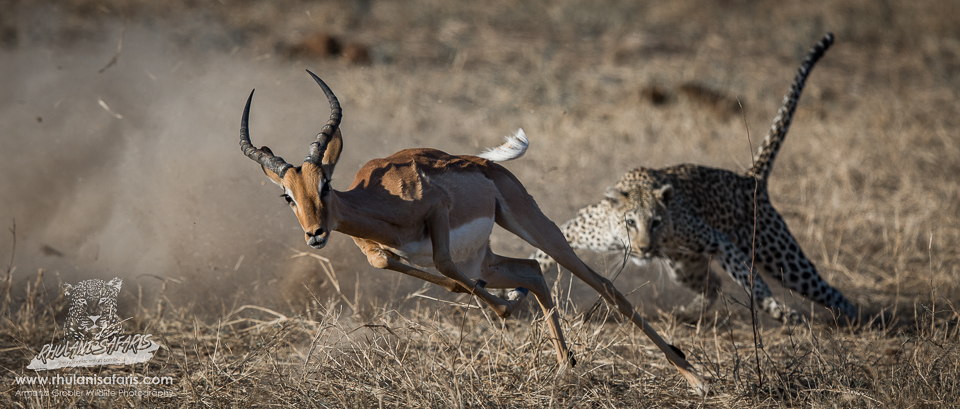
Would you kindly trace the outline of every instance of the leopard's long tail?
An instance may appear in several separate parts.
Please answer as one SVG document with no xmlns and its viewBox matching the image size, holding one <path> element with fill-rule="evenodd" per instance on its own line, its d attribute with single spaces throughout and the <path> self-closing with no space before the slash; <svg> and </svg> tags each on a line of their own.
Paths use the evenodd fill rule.
<svg viewBox="0 0 960 409">
<path fill-rule="evenodd" d="M 807 78 L 813 67 L 826 51 L 834 42 L 834 35 L 828 32 L 816 45 L 812 47 L 801 64 L 794 80 L 785 96 L 769 131 L 759 149 L 754 159 L 752 168 L 746 174 L 764 180 L 769 177 L 773 163 L 787 133 L 793 117 L 799 99 Z"/>
</svg>

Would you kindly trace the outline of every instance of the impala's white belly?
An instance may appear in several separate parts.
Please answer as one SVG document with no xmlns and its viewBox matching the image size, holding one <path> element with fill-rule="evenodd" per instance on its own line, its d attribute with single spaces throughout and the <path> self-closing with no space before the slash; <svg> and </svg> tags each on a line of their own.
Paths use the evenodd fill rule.
<svg viewBox="0 0 960 409">
<path fill-rule="evenodd" d="M 459 264 L 476 256 L 486 247 L 494 224 L 494 218 L 479 218 L 451 230 L 449 246 L 452 260 Z M 400 249 L 390 248 L 392 252 L 414 264 L 426 267 L 434 267 L 432 238 L 427 234 L 421 240 L 405 244 Z"/>
</svg>

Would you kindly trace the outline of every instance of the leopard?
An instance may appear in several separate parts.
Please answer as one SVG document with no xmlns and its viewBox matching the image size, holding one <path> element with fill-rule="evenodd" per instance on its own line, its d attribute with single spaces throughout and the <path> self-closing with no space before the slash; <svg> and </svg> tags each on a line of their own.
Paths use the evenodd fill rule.
<svg viewBox="0 0 960 409">
<path fill-rule="evenodd" d="M 63 286 L 65 296 L 69 297 L 70 301 L 67 319 L 65 325 L 65 332 L 68 339 L 79 342 L 104 340 L 120 334 L 122 330 L 122 322 L 117 313 L 117 299 L 123 280 L 119 278 L 114 278 L 109 281 L 98 279 L 92 279 L 81 281 L 75 285 L 65 284 Z"/>
<path fill-rule="evenodd" d="M 657 169 L 642 167 L 626 172 L 614 186 L 609 188 L 601 201 L 578 210 L 577 215 L 560 226 L 571 248 L 600 252 L 618 252 L 640 266 L 658 260 L 672 281 L 695 292 L 696 296 L 690 303 L 679 307 L 675 313 L 679 318 L 694 321 L 718 299 L 721 282 L 711 267 L 712 259 L 752 296 L 753 305 L 781 323 L 795 325 L 805 320 L 804 316 L 774 297 L 769 287 L 757 272 L 761 271 L 781 281 L 784 286 L 825 307 L 838 319 L 856 320 L 858 311 L 846 297 L 823 279 L 791 233 L 783 218 L 770 201 L 768 181 L 774 161 L 790 126 L 801 93 L 812 68 L 834 42 L 833 33 L 827 33 L 805 56 L 767 134 L 753 159 L 752 167 L 742 174 L 727 170 L 692 164 L 683 164 Z M 545 253 L 538 251 L 529 256 L 539 262 L 544 273 L 556 264 Z"/>
</svg>

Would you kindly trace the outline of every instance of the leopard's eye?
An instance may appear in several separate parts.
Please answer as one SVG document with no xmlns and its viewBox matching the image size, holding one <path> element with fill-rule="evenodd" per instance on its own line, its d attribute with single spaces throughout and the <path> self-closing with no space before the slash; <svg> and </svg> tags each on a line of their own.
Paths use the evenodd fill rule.
<svg viewBox="0 0 960 409">
<path fill-rule="evenodd" d="M 633 219 L 627 219 L 626 222 L 627 226 L 633 228 L 637 227 L 636 226 L 636 221 Z"/>
</svg>

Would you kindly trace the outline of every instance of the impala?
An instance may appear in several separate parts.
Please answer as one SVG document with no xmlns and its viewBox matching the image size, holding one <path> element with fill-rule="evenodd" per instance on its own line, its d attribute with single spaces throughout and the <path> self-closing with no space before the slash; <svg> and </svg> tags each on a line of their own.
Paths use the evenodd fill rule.
<svg viewBox="0 0 960 409">
<path fill-rule="evenodd" d="M 708 387 L 678 349 L 667 343 L 648 325 L 610 281 L 594 272 L 577 257 L 556 225 L 545 216 L 517 178 L 504 167 L 494 162 L 515 159 L 525 153 L 528 143 L 521 129 L 503 144 L 478 156 L 449 154 L 433 149 L 405 149 L 385 158 L 371 160 L 358 171 L 349 190 L 340 192 L 332 189 L 330 182 L 342 149 L 342 139 L 339 126 L 343 112 L 336 96 L 322 80 L 308 70 L 328 99 L 331 109 L 330 118 L 310 146 L 302 166 L 292 166 L 265 147 L 255 148 L 250 142 L 248 121 L 253 92 L 248 97 L 241 120 L 240 145 L 244 154 L 259 163 L 267 177 L 283 189 L 283 198 L 289 203 L 304 231 L 306 243 L 317 250 L 324 247 L 332 231 L 338 231 L 352 237 L 373 267 L 400 272 L 439 285 L 452 292 L 469 293 L 479 298 L 502 318 L 509 317 L 529 291 L 535 295 L 547 319 L 560 366 L 576 363 L 565 343 L 555 305 L 537 261 L 496 256 L 490 249 L 489 237 L 495 223 L 543 251 L 592 287 L 643 331 L 658 347 L 698 393 L 705 394 Z M 486 288 L 516 288 L 503 299 L 488 292 Z M 424 271 L 420 266 L 435 267 L 443 276 Z"/>
</svg>

